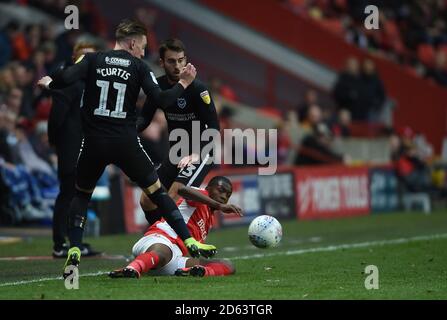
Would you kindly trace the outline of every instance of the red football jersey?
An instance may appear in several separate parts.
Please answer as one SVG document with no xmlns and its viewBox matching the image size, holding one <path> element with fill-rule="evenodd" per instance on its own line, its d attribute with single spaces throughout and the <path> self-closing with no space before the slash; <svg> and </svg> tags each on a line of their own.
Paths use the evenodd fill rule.
<svg viewBox="0 0 447 320">
<path fill-rule="evenodd" d="M 182 216 L 192 236 L 199 242 L 204 242 L 213 224 L 214 220 L 213 211 L 206 205 L 202 203 L 181 198 L 177 201 L 177 205 Z M 178 245 L 185 256 L 189 253 L 183 242 L 165 220 L 163 218 L 150 226 L 145 235 L 154 234 L 154 233 L 161 234 L 169 239 L 173 243 Z M 196 189 L 205 195 L 208 196 L 208 191 L 201 189 Z"/>
</svg>

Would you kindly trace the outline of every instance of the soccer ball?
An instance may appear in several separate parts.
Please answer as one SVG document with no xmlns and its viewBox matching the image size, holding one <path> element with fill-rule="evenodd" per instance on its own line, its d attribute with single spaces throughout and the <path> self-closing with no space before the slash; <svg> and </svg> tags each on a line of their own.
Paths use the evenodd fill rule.
<svg viewBox="0 0 447 320">
<path fill-rule="evenodd" d="M 262 215 L 257 217 L 253 220 L 249 226 L 248 230 L 248 234 L 250 242 L 255 246 L 259 248 L 268 248 L 277 246 L 281 240 L 282 236 L 282 227 L 278 220 L 272 216 L 266 215 Z"/>
</svg>

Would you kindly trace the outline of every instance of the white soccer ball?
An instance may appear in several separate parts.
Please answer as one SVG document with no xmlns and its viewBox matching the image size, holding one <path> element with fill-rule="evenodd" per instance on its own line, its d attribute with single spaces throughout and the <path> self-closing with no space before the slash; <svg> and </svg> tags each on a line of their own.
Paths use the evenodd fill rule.
<svg viewBox="0 0 447 320">
<path fill-rule="evenodd" d="M 250 242 L 255 246 L 259 248 L 269 248 L 274 247 L 278 245 L 282 238 L 282 227 L 278 220 L 272 216 L 266 215 L 262 215 L 257 217 L 253 220 L 249 226 L 248 230 L 248 234 Z"/>
</svg>

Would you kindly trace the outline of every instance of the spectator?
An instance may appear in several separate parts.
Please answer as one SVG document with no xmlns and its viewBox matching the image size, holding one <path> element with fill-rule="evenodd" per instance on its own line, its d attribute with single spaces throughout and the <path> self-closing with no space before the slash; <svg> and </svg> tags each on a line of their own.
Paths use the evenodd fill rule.
<svg viewBox="0 0 447 320">
<path fill-rule="evenodd" d="M 372 51 L 377 55 L 388 58 L 396 62 L 407 64 L 411 69 L 415 69 L 412 73 L 421 74 L 418 69 L 424 64 L 428 69 L 432 67 L 431 55 L 430 51 L 447 44 L 447 2 L 443 0 L 436 0 L 426 1 L 422 0 L 408 1 L 401 0 L 391 1 L 380 0 L 374 1 L 361 0 L 323 1 L 301 1 L 287 0 L 291 5 L 291 10 L 302 17 L 312 17 L 316 6 L 318 7 L 320 19 L 314 19 L 324 24 L 328 18 L 332 20 L 337 19 L 341 20 L 346 40 L 365 50 Z M 380 8 L 379 25 L 379 30 L 368 30 L 364 28 L 365 7 L 370 4 L 375 4 Z"/>
<path fill-rule="evenodd" d="M 326 125 L 322 123 L 318 123 L 313 129 L 312 133 L 305 137 L 299 149 L 298 154 L 295 160 L 295 165 L 309 165 L 332 164 L 339 164 L 343 163 L 344 157 L 332 151 L 331 148 L 332 137 L 330 132 Z"/>
<path fill-rule="evenodd" d="M 303 138 L 308 135 L 312 133 L 316 125 L 317 125 L 322 122 L 323 118 L 323 113 L 321 109 L 318 105 L 314 104 L 308 108 L 308 110 L 306 118 L 302 119 L 301 124 L 300 122 L 300 127 Z"/>
<path fill-rule="evenodd" d="M 23 94 L 22 90 L 16 87 L 17 88 L 13 88 L 7 93 L 6 102 L 5 100 L 6 105 L 10 111 L 11 111 L 16 115 L 20 114 L 23 97 Z"/>
<path fill-rule="evenodd" d="M 14 53 L 13 40 L 19 32 L 19 25 L 15 22 L 9 22 L 6 26 L 0 33 L 0 67 L 2 67 L 8 63 L 14 57 Z"/>
<path fill-rule="evenodd" d="M 33 52 L 38 49 L 38 48 L 42 41 L 42 26 L 41 26 L 37 24 L 31 24 L 33 25 L 28 25 L 25 29 L 25 36 L 28 49 L 32 52 Z"/>
<path fill-rule="evenodd" d="M 429 166 L 418 154 L 412 140 L 413 136 L 411 129 L 405 128 L 400 135 L 393 135 L 390 137 L 391 155 L 391 159 L 394 165 L 398 179 L 402 183 L 406 190 L 413 192 L 429 192 L 432 188 Z"/>
<path fill-rule="evenodd" d="M 23 163 L 26 168 L 29 172 L 41 172 L 55 177 L 55 171 L 48 163 L 38 156 L 30 142 L 27 136 L 23 127 L 19 126 L 16 131 L 16 135 L 18 140 L 18 151 L 20 158 L 21 163 Z"/>
<path fill-rule="evenodd" d="M 159 53 L 158 55 L 159 42 L 156 34 L 154 31 L 154 27 L 157 20 L 158 14 L 155 10 L 149 9 L 145 7 L 141 7 L 136 10 L 135 15 L 136 19 L 142 22 L 146 27 L 148 31 L 147 37 L 148 43 L 146 49 L 149 53 L 145 56 L 154 62 L 158 59 Z"/>
<path fill-rule="evenodd" d="M 378 122 L 380 118 L 381 111 L 385 101 L 385 91 L 383 83 L 376 71 L 375 65 L 373 61 L 369 59 L 364 59 L 362 66 L 362 82 L 361 80 L 362 89 L 360 99 L 360 104 L 363 110 L 367 111 L 366 118 L 360 120 L 368 120 L 372 122 Z"/>
<path fill-rule="evenodd" d="M 276 127 L 277 133 L 277 164 L 279 165 L 283 165 L 288 164 L 289 156 L 292 151 L 291 146 L 292 148 L 292 143 L 289 137 L 289 135 L 286 129 L 286 124 L 282 121 L 280 121 Z"/>
<path fill-rule="evenodd" d="M 436 59 L 434 68 L 429 69 L 427 72 L 426 76 L 429 78 L 433 79 L 438 84 L 443 86 L 447 86 L 447 72 L 446 53 L 442 51 L 439 51 L 436 56 Z"/>
<path fill-rule="evenodd" d="M 54 169 L 57 167 L 57 158 L 55 153 L 53 149 L 51 148 L 48 137 L 48 125 L 47 121 L 41 121 L 36 124 L 36 128 L 30 138 L 30 142 L 37 156 L 46 162 Z"/>
<path fill-rule="evenodd" d="M 16 115 L 13 112 L 9 111 L 4 107 L 0 108 L 0 159 L 6 162 L 11 164 L 15 164 L 20 163 L 20 158 L 17 147 L 18 140 L 15 134 Z"/>
<path fill-rule="evenodd" d="M 31 119 L 34 115 L 33 103 L 34 97 L 34 83 L 33 85 L 34 71 L 32 66 L 21 63 L 14 63 L 13 66 L 13 72 L 17 86 L 22 92 L 22 101 L 18 115 L 23 116 Z"/>
<path fill-rule="evenodd" d="M 11 67 L 6 67 L 0 70 L 0 103 L 5 102 L 1 99 L 4 99 L 4 95 L 8 92 L 13 88 L 15 87 L 15 81 Z"/>
<path fill-rule="evenodd" d="M 369 45 L 369 42 L 361 27 L 357 26 L 352 20 L 351 18 L 347 17 L 345 20 L 345 27 L 346 33 L 345 38 L 347 42 L 357 45 L 358 47 L 366 49 Z"/>
<path fill-rule="evenodd" d="M 358 60 L 352 56 L 347 61 L 345 70 L 339 74 L 339 75 L 333 90 L 334 97 L 336 101 L 338 109 L 347 109 L 351 113 L 353 120 L 365 120 L 367 117 L 367 113 L 361 103 L 361 77 Z"/>
<path fill-rule="evenodd" d="M 344 109 L 342 109 L 338 111 L 337 119 L 336 121 L 332 126 L 332 131 L 335 137 L 350 137 L 351 135 L 351 128 L 350 130 L 351 122 L 351 116 L 348 110 Z"/>
<path fill-rule="evenodd" d="M 230 101 L 238 102 L 238 98 L 235 92 L 231 87 L 227 85 L 222 83 L 221 79 L 219 79 L 219 78 L 214 76 L 209 79 L 210 91 L 211 94 L 214 98 L 216 95 L 219 95 Z"/>
<path fill-rule="evenodd" d="M 308 111 L 311 105 L 317 105 L 318 103 L 318 96 L 316 90 L 312 89 L 308 89 L 310 90 L 307 90 L 304 97 L 304 101 L 298 105 L 297 110 L 298 118 L 301 119 L 306 119 Z"/>
</svg>

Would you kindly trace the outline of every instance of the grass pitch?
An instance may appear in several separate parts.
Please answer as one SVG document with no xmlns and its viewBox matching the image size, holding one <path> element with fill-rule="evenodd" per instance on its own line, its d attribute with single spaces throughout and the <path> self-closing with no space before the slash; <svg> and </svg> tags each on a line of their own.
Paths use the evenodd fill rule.
<svg viewBox="0 0 447 320">
<path fill-rule="evenodd" d="M 222 299 L 226 300 L 251 299 L 447 299 L 447 212 L 436 212 L 430 215 L 419 213 L 380 214 L 357 218 L 319 221 L 283 221 L 283 240 L 278 248 L 264 250 L 256 248 L 249 244 L 246 233 L 247 227 L 216 230 L 209 237 L 209 242 L 217 245 L 220 250 L 217 257 L 231 259 L 237 268 L 234 276 L 199 278 L 156 277 L 147 276 L 140 279 L 110 279 L 103 273 L 127 264 L 124 258 L 111 259 L 85 258 L 81 260 L 79 290 L 67 290 L 59 277 L 62 270 L 63 260 L 46 259 L 10 261 L 4 257 L 23 256 L 48 256 L 51 252 L 51 240 L 47 238 L 32 238 L 17 244 L 0 244 L 0 299 Z M 86 239 L 94 246 L 110 255 L 128 255 L 139 235 L 107 236 L 96 239 Z M 365 290 L 365 267 L 373 264 L 379 269 L 379 290 Z"/>
</svg>

